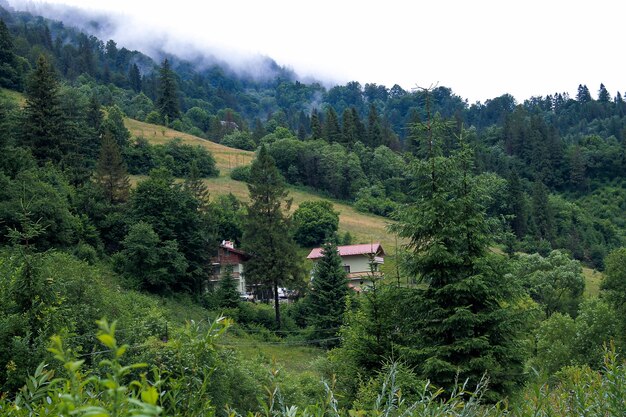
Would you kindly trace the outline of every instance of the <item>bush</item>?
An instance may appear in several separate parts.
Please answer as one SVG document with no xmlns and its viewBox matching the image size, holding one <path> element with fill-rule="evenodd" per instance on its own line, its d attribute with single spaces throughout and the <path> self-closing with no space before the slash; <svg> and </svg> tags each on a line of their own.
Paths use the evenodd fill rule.
<svg viewBox="0 0 626 417">
<path fill-rule="evenodd" d="M 240 166 L 236 167 L 231 171 L 230 176 L 233 180 L 239 181 L 246 182 L 246 183 L 250 181 L 250 166 L 248 165 L 246 166 Z"/>
</svg>

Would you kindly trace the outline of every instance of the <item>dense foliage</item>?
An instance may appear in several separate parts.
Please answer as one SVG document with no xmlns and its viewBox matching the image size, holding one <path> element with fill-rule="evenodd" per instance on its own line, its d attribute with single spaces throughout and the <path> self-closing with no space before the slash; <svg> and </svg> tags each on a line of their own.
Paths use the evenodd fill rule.
<svg viewBox="0 0 626 417">
<path fill-rule="evenodd" d="M 509 95 L 470 105 L 444 86 L 428 91 L 353 82 L 329 88 L 297 81 L 293 73 L 274 65 L 269 76 L 259 81 L 216 65 L 200 67 L 171 56 L 158 63 L 145 55 L 36 16 L 0 9 L 0 87 L 0 125 L 0 415 L 233 415 L 233 409 L 272 416 L 359 415 L 573 415 L 618 415 L 624 410 L 624 370 L 617 360 L 626 345 L 625 238 L 626 106 L 620 92 L 613 97 L 602 84 L 595 100 L 584 84 L 574 99 L 559 93 L 518 103 Z M 358 295 L 349 291 L 337 249 L 339 216 L 327 200 L 305 202 L 290 216 L 287 182 L 354 205 L 359 210 L 389 217 L 404 249 L 390 264 L 397 266 L 397 281 L 371 270 L 373 284 Z M 232 194 L 215 196 L 202 178 L 220 175 L 210 151 L 176 140 L 154 145 L 151 138 L 130 137 L 124 117 L 156 123 L 234 147 L 257 151 L 253 165 L 232 170 L 232 178 L 247 181 L 251 200 L 245 205 Z M 261 298 L 272 299 L 275 306 L 242 301 L 229 272 L 215 291 L 207 290 L 219 241 L 230 240 L 247 251 L 246 278 Z M 280 371 L 256 350 L 265 344 L 280 352 L 299 344 L 323 346 L 307 372 Z M 306 248 L 326 244 L 310 283 L 302 262 Z M 586 284 L 583 265 L 605 270 L 598 298 Z M 222 311 L 234 320 L 191 321 L 216 316 Z M 291 303 L 278 302 L 284 286 L 291 291 Z M 317 384 L 321 375 L 335 384 Z"/>
</svg>

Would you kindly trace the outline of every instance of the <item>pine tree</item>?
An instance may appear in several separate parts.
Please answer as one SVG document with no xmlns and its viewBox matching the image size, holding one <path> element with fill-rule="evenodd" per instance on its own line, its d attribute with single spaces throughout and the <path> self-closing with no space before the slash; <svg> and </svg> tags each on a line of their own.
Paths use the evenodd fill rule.
<svg viewBox="0 0 626 417">
<path fill-rule="evenodd" d="M 236 281 L 233 277 L 233 265 L 229 264 L 224 266 L 224 272 L 220 280 L 219 286 L 216 292 L 216 297 L 219 307 L 224 308 L 235 308 L 239 305 L 240 299 Z"/>
<path fill-rule="evenodd" d="M 313 338 L 324 341 L 319 343 L 326 347 L 335 347 L 338 343 L 334 340 L 326 340 L 336 337 L 343 320 L 348 292 L 346 273 L 343 267 L 343 263 L 335 243 L 332 240 L 322 246 L 323 251 L 322 258 L 317 261 L 313 273 L 312 289 L 309 295 L 309 301 L 310 323 L 313 328 Z"/>
<path fill-rule="evenodd" d="M 141 75 L 138 66 L 134 63 L 130 66 L 129 73 L 129 84 L 132 89 L 137 93 L 138 93 L 142 90 Z"/>
<path fill-rule="evenodd" d="M 317 109 L 314 109 L 311 115 L 310 128 L 311 126 L 311 138 L 314 139 L 322 139 L 323 137 L 322 127 L 321 123 Z"/>
<path fill-rule="evenodd" d="M 506 392 L 521 379 L 523 360 L 522 350 L 515 342 L 518 328 L 515 324 L 515 316 L 510 306 L 514 304 L 516 287 L 501 270 L 503 263 L 499 258 L 488 256 L 489 232 L 485 211 L 485 192 L 472 174 L 473 162 L 471 149 L 459 138 L 459 150 L 445 157 L 441 150 L 441 137 L 428 134 L 426 148 L 431 150 L 426 160 L 416 160 L 413 166 L 415 194 L 413 203 L 402 208 L 395 214 L 396 224 L 391 228 L 401 237 L 408 239 L 407 269 L 429 286 L 416 290 L 416 296 L 406 308 L 406 315 L 413 318 L 402 331 L 410 337 L 405 346 L 406 356 L 419 370 L 422 376 L 447 389 L 452 388 L 456 382 L 468 379 L 470 387 L 474 385 L 487 373 L 491 389 L 496 392 Z M 446 130 L 439 126 L 431 126 L 431 133 Z"/>
<path fill-rule="evenodd" d="M 296 279 L 299 273 L 298 257 L 295 251 L 296 245 L 291 236 L 289 220 L 287 214 L 290 203 L 287 199 L 288 193 L 283 179 L 266 147 L 262 146 L 250 169 L 250 177 L 251 181 L 248 185 L 251 203 L 248 207 L 248 211 L 243 240 L 245 250 L 253 256 L 246 264 L 246 277 L 249 282 L 260 284 L 271 288 L 274 297 L 276 326 L 280 328 L 280 314 L 278 294 L 279 286 L 288 284 Z M 287 207 L 282 207 L 286 203 Z"/>
<path fill-rule="evenodd" d="M 159 78 L 158 82 L 159 88 L 158 92 L 157 105 L 159 112 L 164 120 L 171 122 L 180 117 L 180 108 L 178 94 L 178 90 L 175 75 L 170 66 L 168 59 L 165 59 L 159 71 Z"/>
<path fill-rule="evenodd" d="M 256 144 L 259 144 L 261 140 L 267 133 L 260 119 L 258 117 L 254 119 L 253 127 L 252 138 Z"/>
<path fill-rule="evenodd" d="M 102 141 L 100 153 L 96 168 L 96 182 L 102 189 L 107 199 L 110 204 L 117 204 L 122 203 L 128 200 L 130 187 L 129 179 L 125 165 L 121 156 L 119 147 L 109 131 L 105 131 Z"/>
<path fill-rule="evenodd" d="M 28 79 L 26 91 L 26 102 L 22 135 L 22 143 L 31 148 L 33 154 L 40 162 L 51 161 L 58 163 L 61 159 L 65 150 L 63 134 L 65 130 L 65 119 L 60 106 L 59 87 L 54 68 L 48 61 L 44 55 L 40 55 L 35 69 Z"/>
<path fill-rule="evenodd" d="M 358 135 L 356 123 L 353 117 L 354 113 L 353 113 L 352 109 L 345 109 L 342 115 L 342 143 L 347 146 L 351 146 L 358 141 Z"/>
<path fill-rule="evenodd" d="M 340 128 L 337 114 L 333 108 L 329 107 L 326 112 L 326 122 L 324 125 L 324 137 L 328 142 L 332 143 L 341 142 L 341 130 Z"/>
<path fill-rule="evenodd" d="M 93 129 L 97 134 L 100 134 L 102 130 L 103 118 L 103 114 L 101 108 L 100 102 L 94 93 L 90 98 L 87 111 L 86 118 L 87 125 Z"/>
<path fill-rule="evenodd" d="M 549 202 L 549 189 L 540 181 L 536 181 L 533 188 L 532 202 L 533 216 L 533 221 L 535 230 L 535 234 L 538 239 L 551 242 L 554 237 L 554 215 Z"/>
<path fill-rule="evenodd" d="M 129 130 L 125 127 L 124 120 L 124 114 L 120 108 L 116 105 L 108 108 L 107 116 L 102 125 L 102 131 L 108 131 L 116 142 L 120 149 L 125 149 L 128 145 L 129 140 L 131 135 Z"/>
<path fill-rule="evenodd" d="M 374 148 L 379 146 L 383 144 L 382 131 L 378 114 L 376 107 L 372 104 L 369 109 L 368 117 L 367 136 L 367 145 Z"/>
<path fill-rule="evenodd" d="M 602 82 L 601 84 L 598 93 L 598 102 L 605 104 L 606 104 L 610 103 L 611 99 L 611 98 L 610 94 Z"/>
<path fill-rule="evenodd" d="M 0 87 L 4 87 L 14 89 L 21 89 L 22 85 L 21 75 L 18 66 L 17 59 L 14 52 L 13 40 L 7 27 L 2 19 L 0 19 Z"/>
</svg>

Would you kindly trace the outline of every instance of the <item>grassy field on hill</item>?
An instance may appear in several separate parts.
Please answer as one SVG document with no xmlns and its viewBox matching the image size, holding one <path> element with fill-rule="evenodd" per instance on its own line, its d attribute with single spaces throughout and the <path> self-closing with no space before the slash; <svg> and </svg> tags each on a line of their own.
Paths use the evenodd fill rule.
<svg viewBox="0 0 626 417">
<path fill-rule="evenodd" d="M 254 156 L 253 152 L 236 149 L 232 148 L 191 135 L 161 126 L 151 124 L 131 119 L 125 119 L 125 124 L 133 137 L 143 137 L 154 144 L 163 144 L 175 138 L 179 138 L 186 144 L 202 146 L 211 152 L 216 160 L 216 164 L 222 175 L 227 176 L 234 167 L 250 164 Z"/>
<path fill-rule="evenodd" d="M 253 152 L 230 148 L 198 137 L 163 127 L 126 118 L 125 124 L 133 136 L 138 137 L 142 136 L 154 144 L 162 144 L 174 138 L 179 138 L 185 143 L 204 147 L 213 153 L 220 173 L 219 177 L 205 180 L 210 190 L 212 196 L 231 193 L 244 201 L 248 201 L 248 190 L 245 183 L 232 180 L 229 176 L 230 171 L 236 166 L 249 165 L 254 157 Z M 359 212 L 347 204 L 333 201 L 335 209 L 340 212 L 340 232 L 349 231 L 354 237 L 356 243 L 380 242 L 386 250 L 392 254 L 395 246 L 395 239 L 386 229 L 388 219 Z M 290 187 L 290 196 L 293 200 L 292 210 L 296 209 L 302 201 L 326 199 L 315 194 Z"/>
</svg>

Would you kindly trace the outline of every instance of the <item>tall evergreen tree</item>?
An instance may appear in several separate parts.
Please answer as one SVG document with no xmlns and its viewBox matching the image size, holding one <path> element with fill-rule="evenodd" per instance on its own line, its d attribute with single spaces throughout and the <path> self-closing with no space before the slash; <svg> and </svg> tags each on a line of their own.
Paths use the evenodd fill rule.
<svg viewBox="0 0 626 417">
<path fill-rule="evenodd" d="M 219 286 L 216 292 L 217 305 L 222 308 L 236 308 L 239 304 L 240 300 L 236 282 L 233 276 L 233 265 L 229 264 L 224 266 L 224 272 L 219 282 Z"/>
<path fill-rule="evenodd" d="M 377 147 L 383 143 L 382 130 L 376 107 L 372 103 L 369 108 L 368 118 L 367 135 L 367 145 L 371 147 Z"/>
<path fill-rule="evenodd" d="M 129 84 L 132 89 L 136 92 L 138 93 L 142 90 L 141 75 L 138 67 L 135 62 L 130 66 L 129 73 Z"/>
<path fill-rule="evenodd" d="M 102 130 L 103 119 L 103 115 L 100 103 L 96 95 L 92 94 L 90 98 L 87 110 L 86 118 L 86 122 L 89 127 L 93 129 L 96 134 L 100 134 Z"/>
<path fill-rule="evenodd" d="M 343 263 L 335 243 L 332 240 L 322 246 L 323 252 L 322 258 L 317 261 L 313 273 L 312 287 L 309 297 L 309 319 L 313 329 L 313 339 L 321 340 L 320 344 L 326 347 L 333 347 L 339 344 L 336 340 L 327 340 L 336 337 L 343 320 L 343 315 L 346 308 L 346 299 L 348 292 L 346 273 L 343 267 Z"/>
<path fill-rule="evenodd" d="M 598 102 L 605 104 L 606 104 L 610 103 L 611 99 L 611 98 L 610 94 L 602 82 L 600 86 L 598 93 Z"/>
<path fill-rule="evenodd" d="M 323 138 L 322 124 L 321 123 L 317 109 L 313 109 L 311 116 L 310 122 L 311 134 L 311 138 L 314 139 L 319 139 Z"/>
<path fill-rule="evenodd" d="M 23 123 L 22 140 L 23 144 L 31 148 L 34 155 L 41 164 L 47 161 L 59 162 L 64 154 L 66 144 L 64 143 L 65 119 L 61 109 L 59 95 L 59 86 L 54 68 L 48 61 L 44 55 L 40 55 L 35 69 L 28 79 L 26 91 L 26 104 L 24 112 L 25 119 Z"/>
<path fill-rule="evenodd" d="M 278 292 L 279 286 L 287 285 L 298 277 L 299 270 L 296 251 L 296 245 L 291 237 L 289 220 L 286 213 L 291 202 L 287 200 L 288 194 L 283 177 L 278 170 L 273 159 L 269 154 L 265 146 L 262 146 L 250 169 L 250 182 L 248 186 L 251 202 L 248 209 L 243 241 L 245 250 L 253 256 L 246 262 L 246 277 L 249 282 L 256 283 L 271 288 L 274 299 L 276 326 L 280 328 L 280 314 Z"/>
<path fill-rule="evenodd" d="M 580 85 L 579 83 L 576 99 L 579 103 L 587 103 L 592 101 L 592 100 L 588 87 L 585 85 Z"/>
<path fill-rule="evenodd" d="M 163 62 L 159 71 L 157 107 L 163 119 L 171 122 L 180 117 L 180 109 L 177 84 L 174 72 L 171 68 L 167 57 Z"/>
<path fill-rule="evenodd" d="M 127 147 L 131 135 L 129 130 L 125 127 L 124 120 L 124 114 L 118 106 L 115 105 L 108 108 L 107 116 L 102 125 L 102 130 L 110 132 L 111 136 L 117 143 L 120 149 L 123 149 Z"/>
<path fill-rule="evenodd" d="M 332 143 L 341 142 L 341 130 L 340 128 L 337 114 L 333 108 L 329 107 L 326 112 L 326 122 L 324 125 L 324 137 L 328 142 Z"/>
<path fill-rule="evenodd" d="M 121 155 L 119 147 L 109 131 L 105 131 L 102 140 L 99 157 L 96 168 L 96 182 L 102 189 L 107 199 L 110 204 L 119 204 L 127 201 L 129 196 L 130 183 L 126 167 Z"/>
<path fill-rule="evenodd" d="M 353 117 L 354 113 L 353 113 L 352 109 L 345 109 L 342 115 L 342 137 L 341 142 L 347 146 L 351 146 L 358 141 L 358 135 L 356 122 Z"/>
<path fill-rule="evenodd" d="M 415 299 L 406 308 L 413 310 L 406 314 L 413 318 L 403 332 L 415 336 L 403 349 L 412 364 L 416 365 L 422 375 L 438 385 L 448 389 L 453 387 L 457 380 L 469 380 L 470 385 L 476 384 L 487 373 L 491 389 L 496 392 L 506 392 L 522 377 L 523 353 L 515 339 L 517 330 L 512 309 L 515 297 L 514 285 L 500 269 L 502 261 L 485 253 L 490 241 L 485 211 L 485 191 L 472 173 L 472 152 L 461 140 L 460 150 L 452 152 L 451 157 L 442 156 L 441 146 L 427 145 L 432 151 L 426 160 L 417 160 L 413 166 L 415 194 L 414 203 L 399 210 L 395 216 L 397 223 L 391 228 L 402 237 L 408 239 L 408 248 L 411 253 L 407 261 L 407 268 L 429 286 L 417 290 Z M 441 142 L 441 137 L 430 136 L 431 142 Z"/>
<path fill-rule="evenodd" d="M 533 187 L 532 203 L 533 215 L 533 221 L 536 237 L 539 239 L 551 242 L 554 237 L 554 215 L 549 200 L 549 189 L 540 181 L 536 181 Z"/>
<path fill-rule="evenodd" d="M 13 39 L 7 27 L 2 19 L 0 19 L 0 87 L 3 87 L 13 89 L 21 89 L 22 85 L 21 73 L 18 67 L 18 62 L 14 50 Z"/>
</svg>

